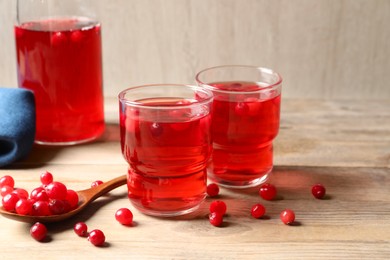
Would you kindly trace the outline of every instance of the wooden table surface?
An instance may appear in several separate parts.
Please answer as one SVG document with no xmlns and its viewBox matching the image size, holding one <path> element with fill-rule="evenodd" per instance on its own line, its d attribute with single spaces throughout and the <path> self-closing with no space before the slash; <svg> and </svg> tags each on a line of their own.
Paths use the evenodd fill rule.
<svg viewBox="0 0 390 260">
<path fill-rule="evenodd" d="M 84 212 L 70 220 L 48 226 L 50 239 L 44 243 L 35 242 L 29 235 L 30 224 L 23 223 L 0 217 L 0 250 L 2 259 L 18 258 L 65 259 L 73 258 L 96 259 L 274 259 L 389 259 L 390 252 L 390 100 L 376 101 L 345 101 L 291 100 L 285 99 L 282 105 L 282 118 L 280 132 L 275 142 L 275 168 L 270 181 L 277 186 L 279 195 L 276 201 L 264 201 L 259 197 L 256 189 L 241 191 L 222 189 L 219 198 L 227 203 L 228 211 L 223 227 L 217 228 L 209 224 L 207 217 L 208 206 L 212 200 L 208 198 L 198 211 L 190 216 L 167 219 L 146 216 L 135 210 L 126 197 L 126 186 L 121 187 L 95 202 Z M 107 129 L 103 137 L 95 142 L 71 147 L 53 147 L 35 146 L 28 159 L 0 171 L 1 176 L 8 174 L 13 176 L 17 186 L 31 189 L 39 185 L 39 174 L 47 170 L 53 173 L 56 179 L 65 183 L 69 188 L 78 189 L 88 188 L 92 181 L 99 179 L 105 181 L 126 173 L 127 166 L 120 152 L 118 119 L 118 106 L 115 99 L 106 99 L 106 110 Z M 99 228 L 105 232 L 107 244 L 101 248 L 94 247 L 84 238 L 77 237 L 71 228 L 78 221 L 85 221 L 90 229 Z M 135 225 L 131 227 L 121 226 L 114 218 L 115 211 L 121 207 L 127 207 L 133 210 Z M 279 219 L 279 214 L 285 207 L 295 210 L 297 223 L 292 226 L 283 225 Z M 311 186 L 318 182 L 326 185 L 328 196 L 323 200 L 314 199 L 311 193 Z M 250 216 L 250 207 L 256 203 L 262 203 L 267 207 L 266 219 L 255 219 Z"/>
</svg>

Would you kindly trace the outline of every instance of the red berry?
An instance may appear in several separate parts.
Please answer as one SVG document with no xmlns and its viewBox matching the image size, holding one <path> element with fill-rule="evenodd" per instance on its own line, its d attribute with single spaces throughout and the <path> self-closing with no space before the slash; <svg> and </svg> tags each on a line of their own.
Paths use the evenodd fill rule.
<svg viewBox="0 0 390 260">
<path fill-rule="evenodd" d="M 14 188 L 14 184 L 15 184 L 13 177 L 9 176 L 10 175 L 6 175 L 0 178 L 0 188 L 6 185 L 10 186 L 10 187 Z"/>
<path fill-rule="evenodd" d="M 265 212 L 266 211 L 264 206 L 261 204 L 257 204 L 253 205 L 253 206 L 251 210 L 251 215 L 255 218 L 262 218 L 260 217 L 264 216 Z"/>
<path fill-rule="evenodd" d="M 29 194 L 28 194 L 27 190 L 26 190 L 22 188 L 17 188 L 13 190 L 12 193 L 14 193 L 18 195 L 20 199 L 27 199 L 29 198 Z"/>
<path fill-rule="evenodd" d="M 117 210 L 115 216 L 116 220 L 123 225 L 131 225 L 133 221 L 133 215 L 131 211 L 129 209 L 125 208 L 121 208 Z"/>
<path fill-rule="evenodd" d="M 66 35 L 62 32 L 55 32 L 51 35 L 51 39 L 50 39 L 52 46 L 57 47 L 55 46 L 59 46 L 66 43 L 67 39 Z"/>
<path fill-rule="evenodd" d="M 227 207 L 225 203 L 225 202 L 217 200 L 215 201 L 213 201 L 210 205 L 210 209 L 209 207 L 210 213 L 216 212 L 220 214 L 220 215 L 224 215 L 226 213 Z"/>
<path fill-rule="evenodd" d="M 66 213 L 74 209 L 73 207 L 72 209 L 70 204 L 67 200 L 63 200 L 64 206 L 64 213 Z"/>
<path fill-rule="evenodd" d="M 277 191 L 275 186 L 269 183 L 264 183 L 266 184 L 261 185 L 259 192 L 259 194 L 263 199 L 268 200 L 272 200 L 276 197 Z"/>
<path fill-rule="evenodd" d="M 221 214 L 217 212 L 211 212 L 209 215 L 209 222 L 214 226 L 218 227 L 222 225 L 223 221 L 223 214 Z"/>
<path fill-rule="evenodd" d="M 88 240 L 94 245 L 97 246 L 101 246 L 103 245 L 105 241 L 105 237 L 104 233 L 100 230 L 99 229 L 95 229 L 90 232 L 88 236 Z"/>
<path fill-rule="evenodd" d="M 281 221 L 285 224 L 288 225 L 294 222 L 295 220 L 295 215 L 294 211 L 290 210 L 291 209 L 286 209 L 281 212 L 280 217 Z"/>
<path fill-rule="evenodd" d="M 102 182 L 104 181 L 98 180 L 95 181 L 91 183 L 91 187 L 96 187 L 104 183 Z"/>
<path fill-rule="evenodd" d="M 51 211 L 50 210 L 48 201 L 35 201 L 37 202 L 33 203 L 32 208 L 31 215 L 36 216 L 49 216 L 51 215 Z"/>
<path fill-rule="evenodd" d="M 219 193 L 219 187 L 216 183 L 212 183 L 208 185 L 207 188 L 207 193 L 210 197 L 214 197 L 218 195 Z"/>
<path fill-rule="evenodd" d="M 33 203 L 29 200 L 24 198 L 20 198 L 22 199 L 19 199 L 15 206 L 15 210 L 17 214 L 24 215 L 31 215 L 32 209 L 32 205 Z"/>
<path fill-rule="evenodd" d="M 313 186 L 311 192 L 312 190 L 312 194 L 315 198 L 319 199 L 322 199 L 325 195 L 326 194 L 326 190 L 324 186 L 321 184 L 317 184 Z"/>
<path fill-rule="evenodd" d="M 15 34 L 16 38 L 22 38 L 24 34 L 24 33 L 23 29 L 16 27 L 15 28 Z"/>
<path fill-rule="evenodd" d="M 40 176 L 40 180 L 43 185 L 47 185 L 51 183 L 52 181 L 53 183 L 53 175 L 49 172 L 47 171 L 43 173 Z"/>
<path fill-rule="evenodd" d="M 72 32 L 71 35 L 71 41 L 75 43 L 78 43 L 82 41 L 83 37 L 83 32 L 82 34 L 81 30 L 76 30 Z"/>
<path fill-rule="evenodd" d="M 8 185 L 4 185 L 2 188 L 1 186 L 0 195 L 3 197 L 8 194 L 13 192 L 14 188 Z"/>
<path fill-rule="evenodd" d="M 30 232 L 31 235 L 35 240 L 40 241 L 41 241 L 46 237 L 47 233 L 47 229 L 45 225 L 41 223 L 37 222 L 31 227 Z"/>
<path fill-rule="evenodd" d="M 74 225 L 74 231 L 78 236 L 85 237 L 88 235 L 88 231 L 86 230 L 88 230 L 87 225 L 83 222 L 79 222 Z"/>
<path fill-rule="evenodd" d="M 238 102 L 235 107 L 235 111 L 236 115 L 241 116 L 243 116 L 247 114 L 248 112 L 248 105 L 244 102 Z"/>
<path fill-rule="evenodd" d="M 51 215 L 56 215 L 63 214 L 65 212 L 65 208 L 64 201 L 60 200 L 57 200 L 53 199 L 55 200 L 50 200 L 49 204 L 49 210 L 50 208 Z"/>
<path fill-rule="evenodd" d="M 77 192 L 73 190 L 70 189 L 68 190 L 67 191 L 66 201 L 68 201 L 70 205 L 71 209 L 73 209 L 77 208 L 79 200 L 79 197 Z"/>
<path fill-rule="evenodd" d="M 10 193 L 6 195 L 2 198 L 2 204 L 5 210 L 8 211 L 13 212 L 15 209 L 16 203 L 18 202 L 19 198 L 17 194 L 13 193 Z"/>
<path fill-rule="evenodd" d="M 63 183 L 59 182 L 53 182 L 46 186 L 46 192 L 50 199 L 52 199 L 65 200 L 67 195 L 67 189 L 65 185 Z"/>
<path fill-rule="evenodd" d="M 42 191 L 44 191 L 46 190 L 42 187 L 39 187 L 35 188 L 31 191 L 30 196 L 31 199 L 37 200 L 36 198 L 38 194 Z"/>
<path fill-rule="evenodd" d="M 37 193 L 34 197 L 35 200 L 38 201 L 49 201 L 49 199 L 48 195 L 44 189 L 43 189 Z"/>
<path fill-rule="evenodd" d="M 156 137 L 160 136 L 163 132 L 163 128 L 160 124 L 155 122 L 156 123 L 153 123 L 150 127 L 151 132 L 152 136 Z"/>
</svg>

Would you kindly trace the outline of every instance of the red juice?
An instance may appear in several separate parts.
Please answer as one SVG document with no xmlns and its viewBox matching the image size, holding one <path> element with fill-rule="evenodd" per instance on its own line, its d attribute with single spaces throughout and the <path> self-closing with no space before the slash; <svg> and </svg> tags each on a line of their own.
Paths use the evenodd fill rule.
<svg viewBox="0 0 390 260">
<path fill-rule="evenodd" d="M 46 144 L 69 144 L 83 142 L 94 139 L 101 135 L 104 130 L 104 121 L 102 83 L 101 32 L 99 23 L 85 18 L 71 18 L 67 19 L 34 21 L 15 26 L 15 31 L 17 58 L 17 69 L 19 86 L 34 91 L 36 102 L 36 142 Z"/>
<path fill-rule="evenodd" d="M 121 146 L 123 154 L 130 166 L 128 172 L 128 195 L 133 204 L 141 211 L 158 215 L 172 215 L 176 212 L 186 212 L 198 206 L 205 197 L 207 172 L 206 167 L 211 154 L 211 141 L 210 132 L 211 117 L 207 106 L 188 107 L 188 103 L 197 103 L 194 101 L 166 98 L 141 100 L 143 107 L 121 107 L 120 112 Z M 168 109 L 147 109 L 149 107 L 158 106 Z M 179 108 L 182 103 L 184 108 Z"/>
<path fill-rule="evenodd" d="M 262 92 L 258 90 L 267 86 L 260 86 L 253 82 L 218 82 L 218 83 L 209 84 L 217 89 L 214 92 L 212 130 L 213 147 L 212 160 L 209 166 L 209 177 L 223 185 L 229 186 L 244 187 L 254 186 L 257 183 L 264 181 L 263 177 L 266 177 L 273 167 L 273 158 L 272 141 L 277 135 L 279 127 L 280 113 L 280 90 L 275 90 Z"/>
</svg>

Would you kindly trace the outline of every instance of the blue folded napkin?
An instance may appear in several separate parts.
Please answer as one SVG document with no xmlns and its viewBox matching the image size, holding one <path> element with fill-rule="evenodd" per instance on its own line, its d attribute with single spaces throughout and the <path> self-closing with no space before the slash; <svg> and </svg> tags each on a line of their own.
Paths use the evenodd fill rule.
<svg viewBox="0 0 390 260">
<path fill-rule="evenodd" d="M 18 88 L 6 88 L 0 87 L 0 167 L 8 165 L 24 158 L 29 154 L 32 148 L 35 136 L 35 101 L 33 93 L 29 90 Z"/>
</svg>

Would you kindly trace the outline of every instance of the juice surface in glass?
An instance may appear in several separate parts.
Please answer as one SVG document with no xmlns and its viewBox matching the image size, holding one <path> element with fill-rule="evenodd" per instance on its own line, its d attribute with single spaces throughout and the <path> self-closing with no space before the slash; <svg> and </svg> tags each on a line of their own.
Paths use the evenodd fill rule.
<svg viewBox="0 0 390 260">
<path fill-rule="evenodd" d="M 142 104 L 142 108 L 127 107 L 120 110 L 121 148 L 124 156 L 130 166 L 128 172 L 128 195 L 133 204 L 142 212 L 147 212 L 156 215 L 179 215 L 198 206 L 205 199 L 206 181 L 207 175 L 206 166 L 211 154 L 211 143 L 210 130 L 211 118 L 208 106 L 184 107 L 192 103 L 196 104 L 196 100 L 172 98 L 153 98 L 136 101 Z M 148 109 L 148 107 L 158 106 L 162 109 Z M 179 108 L 182 103 L 184 108 Z M 172 105 L 176 109 L 171 109 Z"/>
<path fill-rule="evenodd" d="M 104 121 L 102 83 L 101 34 L 100 23 L 80 17 L 56 20 L 45 20 L 28 22 L 15 26 L 15 31 L 17 58 L 17 67 L 19 86 L 33 91 L 36 99 L 36 142 L 46 144 L 70 144 L 88 141 L 96 138 L 104 132 Z"/>
<path fill-rule="evenodd" d="M 212 129 L 213 147 L 212 160 L 209 166 L 209 177 L 223 185 L 242 187 L 252 186 L 253 182 L 263 182 L 262 177 L 266 177 L 273 167 L 273 158 L 272 141 L 277 135 L 279 127 L 280 115 L 280 91 L 272 91 L 264 93 L 258 92 L 259 89 L 266 87 L 254 82 L 232 82 L 218 82 L 208 84 L 215 88 L 214 95 Z"/>
</svg>

